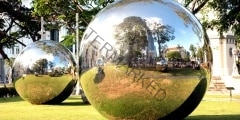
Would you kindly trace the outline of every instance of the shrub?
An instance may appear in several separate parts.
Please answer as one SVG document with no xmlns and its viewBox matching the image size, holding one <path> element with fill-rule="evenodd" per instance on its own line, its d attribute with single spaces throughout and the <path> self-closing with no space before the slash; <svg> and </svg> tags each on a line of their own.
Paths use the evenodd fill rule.
<svg viewBox="0 0 240 120">
<path fill-rule="evenodd" d="M 6 87 L 1 87 L 0 90 L 0 99 L 1 97 L 5 97 L 10 96 L 8 97 L 18 96 L 18 94 L 13 86 L 9 87 L 8 86 Z"/>
</svg>

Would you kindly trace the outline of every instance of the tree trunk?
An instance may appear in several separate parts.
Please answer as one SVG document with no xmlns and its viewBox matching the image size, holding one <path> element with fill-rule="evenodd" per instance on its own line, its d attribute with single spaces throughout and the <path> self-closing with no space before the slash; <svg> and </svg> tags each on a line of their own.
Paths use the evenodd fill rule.
<svg viewBox="0 0 240 120">
<path fill-rule="evenodd" d="M 3 50 L 3 46 L 1 44 L 0 46 L 0 53 L 2 56 L 3 60 L 7 59 L 8 61 L 9 59 L 7 55 Z"/>
</svg>

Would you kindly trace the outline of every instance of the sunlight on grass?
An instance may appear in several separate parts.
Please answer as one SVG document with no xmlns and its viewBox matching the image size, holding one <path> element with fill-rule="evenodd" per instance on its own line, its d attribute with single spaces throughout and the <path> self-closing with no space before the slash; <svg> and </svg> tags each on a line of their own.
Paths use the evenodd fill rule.
<svg viewBox="0 0 240 120">
<path fill-rule="evenodd" d="M 103 117 L 90 105 L 83 104 L 80 97 L 78 96 L 72 96 L 66 100 L 61 104 L 57 105 L 33 105 L 30 103 L 26 101 L 24 101 L 18 97 L 14 98 L 7 98 L 7 100 L 0 99 L 0 103 L 1 108 L 0 111 L 0 116 L 1 120 L 44 120 L 94 120 L 107 120 Z"/>
<path fill-rule="evenodd" d="M 91 105 L 85 104 L 82 102 L 80 96 L 71 96 L 61 104 L 57 105 L 33 105 L 26 101 L 23 101 L 20 97 L 6 98 L 6 100 L 0 97 L 0 116 L 1 120 L 44 120 L 100 120 L 107 120 L 94 109 Z M 188 120 L 240 120 L 240 96 L 238 95 L 233 96 L 234 100 L 230 100 L 228 95 L 206 95 L 200 104 L 191 115 L 185 119 Z M 217 99 L 216 101 L 212 100 L 207 100 L 208 98 Z"/>
<path fill-rule="evenodd" d="M 240 101 L 236 102 L 230 101 L 202 101 L 201 103 L 192 114 L 191 113 L 189 117 L 187 117 L 187 120 L 239 120 L 240 118 Z"/>
</svg>

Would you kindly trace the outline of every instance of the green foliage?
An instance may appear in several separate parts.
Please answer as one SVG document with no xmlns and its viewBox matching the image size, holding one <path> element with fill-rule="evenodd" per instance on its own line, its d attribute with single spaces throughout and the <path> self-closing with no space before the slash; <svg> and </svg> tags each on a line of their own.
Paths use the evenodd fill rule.
<svg viewBox="0 0 240 120">
<path fill-rule="evenodd" d="M 79 21 L 80 39 L 82 35 L 82 34 L 85 30 L 85 29 L 92 19 L 99 11 L 110 3 L 114 1 L 115 0 L 68 0 L 70 1 L 62 0 L 34 0 L 33 2 L 33 6 L 34 10 L 33 14 L 39 16 L 43 16 L 46 23 L 45 22 L 45 27 L 48 29 L 53 29 L 51 28 L 57 29 L 63 26 L 68 30 L 68 35 L 64 39 L 62 43 L 68 47 L 74 44 L 74 36 L 76 25 L 76 13 L 79 13 Z"/>
<path fill-rule="evenodd" d="M 191 50 L 191 55 L 192 57 L 196 57 L 196 51 L 197 49 L 192 43 L 189 48 L 190 52 Z"/>
<path fill-rule="evenodd" d="M 209 12 L 210 10 L 213 11 L 214 11 L 214 16 L 216 17 L 212 20 L 207 20 L 205 19 L 202 23 L 206 28 L 217 29 L 220 34 L 221 34 L 224 32 L 231 31 L 235 34 L 238 39 L 238 43 L 239 42 L 240 34 L 240 25 L 239 27 L 240 19 L 240 1 L 238 0 L 229 0 L 225 1 L 219 0 L 209 0 L 208 4 L 206 6 Z"/>
<path fill-rule="evenodd" d="M 62 44 L 67 47 L 70 48 L 68 47 L 72 47 L 72 45 L 76 43 L 75 39 L 76 41 L 75 37 L 76 39 L 76 34 L 69 34 L 63 37 L 63 41 L 61 41 L 61 45 Z M 79 36 L 82 36 L 83 33 L 80 31 Z"/>
<path fill-rule="evenodd" d="M 3 14 L 6 19 L 1 17 L 0 20 L 0 29 L 1 27 L 0 34 L 0 53 L 4 59 L 8 59 L 8 57 L 3 50 L 4 46 L 9 48 L 18 43 L 22 44 L 24 46 L 23 42 L 18 40 L 19 38 L 24 37 L 30 37 L 34 42 L 40 39 L 40 34 L 38 33 L 40 30 L 40 17 L 43 17 L 45 22 L 45 27 L 47 30 L 56 29 L 60 28 L 61 26 L 65 26 L 70 34 L 75 33 L 75 24 L 76 26 L 75 19 L 75 12 L 81 13 L 79 15 L 79 28 L 82 33 L 84 32 L 86 27 L 94 16 L 103 8 L 115 0 L 68 0 L 70 1 L 62 0 L 33 0 L 32 2 L 33 8 L 27 8 L 21 4 L 22 1 L 16 0 L 18 1 L 0 1 L 0 14 Z M 10 31 L 13 26 L 17 28 L 14 34 Z M 74 40 L 69 38 L 70 42 Z M 70 44 L 65 44 L 68 45 Z"/>
<path fill-rule="evenodd" d="M 47 59 L 40 59 L 34 63 L 32 67 L 33 72 L 34 71 L 39 71 L 37 72 L 43 74 L 45 69 L 47 68 L 48 64 L 48 63 Z"/>
<path fill-rule="evenodd" d="M 172 59 L 177 59 L 181 58 L 181 54 L 177 51 L 171 51 L 167 52 L 167 58 Z"/>
<path fill-rule="evenodd" d="M 34 40 L 32 41 L 36 41 L 39 34 L 37 33 L 40 29 L 40 22 L 36 21 L 37 17 L 31 15 L 32 11 L 33 10 L 22 5 L 21 1 L 0 1 L 0 12 L 4 15 L 3 19 L 0 20 L 1 24 L 3 24 L 4 22 L 5 26 L 4 28 L 1 32 L 11 33 L 10 34 L 10 35 L 4 37 L 7 38 L 12 39 L 12 43 L 14 41 L 21 42 L 17 40 L 15 40 L 26 35 L 28 35 Z M 10 31 L 12 27 L 15 27 L 14 32 Z M 1 40 L 3 36 L 2 37 L 0 33 L 0 40 Z"/>
<path fill-rule="evenodd" d="M 196 57 L 197 55 L 198 59 L 199 57 L 202 62 L 204 58 L 204 53 L 202 48 L 199 47 L 197 50 Z"/>
<path fill-rule="evenodd" d="M 18 39 L 24 37 L 28 37 L 32 39 L 32 41 L 36 41 L 40 39 L 40 34 L 37 32 L 40 31 L 40 22 L 35 20 L 39 20 L 37 16 L 32 16 L 32 9 L 30 8 L 28 8 L 22 5 L 21 1 L 17 0 L 11 0 L 9 1 L 0 1 L 0 16 L 1 14 L 0 23 L 0 53 L 3 57 L 3 59 L 9 59 L 8 57 L 3 50 L 3 48 L 9 48 L 13 46 L 17 43 L 22 44 L 20 45 L 25 46 L 25 44 L 21 41 Z M 12 29 L 14 26 L 14 30 Z"/>
<path fill-rule="evenodd" d="M 197 14 L 209 1 L 210 0 L 182 0 L 182 4 L 190 10 L 193 14 Z"/>
<path fill-rule="evenodd" d="M 240 27 L 239 28 L 240 5 L 240 1 L 229 0 L 222 2 L 224 1 L 218 0 L 214 0 L 210 2 L 209 3 L 210 7 L 214 10 L 218 11 L 218 18 L 217 20 L 213 20 L 212 23 L 213 24 L 220 25 L 217 27 L 220 32 L 221 32 L 229 30 L 230 27 L 233 27 L 233 31 L 234 29 L 236 33 L 237 31 Z"/>
<path fill-rule="evenodd" d="M 40 38 L 38 31 L 40 31 L 40 16 L 43 16 L 46 23 L 47 29 L 58 28 L 64 25 L 68 30 L 70 34 L 75 33 L 75 13 L 78 12 L 79 14 L 80 27 L 79 28 L 82 33 L 84 32 L 86 27 L 94 16 L 103 8 L 116 0 L 68 0 L 70 1 L 62 0 L 33 0 L 33 8 L 29 9 L 21 5 L 21 1 L 0 1 L 0 13 L 6 13 L 5 15 L 10 16 L 7 18 L 11 18 L 19 27 L 19 32 L 13 36 L 7 36 L 8 31 L 12 25 L 11 21 L 9 28 L 5 29 L 5 33 L 1 33 L 4 31 L 0 31 L 0 42 L 2 46 L 6 47 L 10 47 L 16 43 L 16 41 L 22 43 L 16 39 L 28 34 L 34 42 Z M 205 19 L 202 24 L 208 28 L 217 28 L 221 32 L 229 30 L 230 28 L 234 31 L 237 36 L 240 36 L 239 17 L 240 12 L 239 5 L 240 7 L 239 1 L 235 1 L 209 0 L 185 0 L 181 2 L 185 7 L 189 8 L 192 13 L 195 14 L 199 12 L 205 6 L 215 11 L 220 14 L 216 15 L 218 18 L 210 22 Z M 0 28 L 3 28 L 6 22 L 4 19 L 0 18 Z M 69 37 L 65 39 L 71 41 L 66 43 L 66 45 L 71 45 L 67 43 L 72 43 L 73 38 Z M 4 58 L 8 57 L 2 53 L 1 53 Z M 205 4 L 209 3 L 208 6 Z"/>
<path fill-rule="evenodd" d="M 134 54 L 134 51 L 138 51 L 139 52 L 147 46 L 147 35 L 146 37 L 147 26 L 145 20 L 139 17 L 132 16 L 132 17 L 125 18 L 122 23 L 116 26 L 115 31 L 116 33 L 114 37 L 117 39 L 117 44 L 121 45 L 122 46 L 121 53 L 124 52 L 125 49 L 129 49 L 129 54 Z M 124 34 L 119 34 L 122 33 Z"/>
<path fill-rule="evenodd" d="M 224 33 L 222 32 L 233 31 L 237 38 L 238 43 L 240 39 L 240 25 L 239 27 L 240 19 L 240 1 L 238 0 L 225 0 L 227 1 L 219 0 L 183 0 L 181 3 L 186 7 L 194 14 L 200 13 L 201 15 L 201 20 L 202 24 L 206 29 L 210 28 L 211 29 L 217 29 L 220 34 Z M 209 18 L 208 12 L 209 14 L 209 12 L 213 14 L 215 18 Z"/>
<path fill-rule="evenodd" d="M 174 28 L 168 25 L 162 25 L 159 23 L 157 23 L 156 27 L 155 25 L 155 30 L 152 30 L 152 33 L 156 36 L 154 36 L 156 41 L 158 45 L 158 51 L 160 59 L 162 56 L 163 58 L 162 53 L 165 47 L 163 45 L 167 42 L 175 39 L 175 38 L 174 34 L 175 30 Z"/>
</svg>

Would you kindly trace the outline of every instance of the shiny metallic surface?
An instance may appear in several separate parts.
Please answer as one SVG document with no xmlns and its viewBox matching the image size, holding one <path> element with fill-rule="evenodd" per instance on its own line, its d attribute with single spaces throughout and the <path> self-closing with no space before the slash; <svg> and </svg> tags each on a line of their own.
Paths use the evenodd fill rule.
<svg viewBox="0 0 240 120">
<path fill-rule="evenodd" d="M 75 71 L 76 63 L 71 53 L 67 48 L 60 44 L 50 40 L 46 40 L 42 41 L 38 41 L 31 44 L 24 48 L 24 50 L 20 52 L 14 62 L 13 68 L 13 72 L 12 76 L 14 81 L 14 85 L 19 95 L 25 100 L 33 104 L 56 104 L 60 103 L 64 100 L 71 94 L 74 87 L 75 87 L 76 81 Z"/>
<path fill-rule="evenodd" d="M 207 88 L 210 81 L 212 56 L 208 40 L 199 21 L 186 9 L 179 4 L 169 0 L 120 0 L 108 6 L 96 15 L 86 30 L 82 39 L 80 47 L 80 81 L 84 91 L 89 101 L 101 114 L 109 119 L 146 119 L 150 120 L 161 119 L 182 119 L 189 115 L 199 104 Z"/>
<path fill-rule="evenodd" d="M 156 69 L 157 71 L 161 71 L 162 72 L 167 70 L 168 64 L 167 60 L 163 59 L 158 60 L 160 61 L 156 61 Z"/>
</svg>

